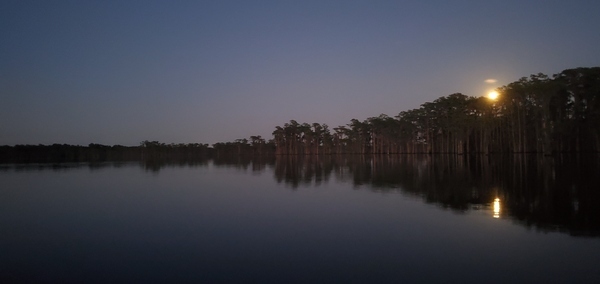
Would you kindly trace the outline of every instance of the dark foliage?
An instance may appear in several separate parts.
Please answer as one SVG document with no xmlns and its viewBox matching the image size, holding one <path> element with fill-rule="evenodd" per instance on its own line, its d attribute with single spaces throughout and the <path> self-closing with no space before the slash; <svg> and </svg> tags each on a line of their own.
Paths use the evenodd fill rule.
<svg viewBox="0 0 600 284">
<path fill-rule="evenodd" d="M 334 128 L 332 133 L 326 125 L 301 123 L 292 120 L 282 126 L 277 126 L 273 134 L 277 154 L 332 154 L 351 153 L 355 154 L 424 153 L 521 153 L 600 152 L 600 67 L 565 70 L 551 78 L 541 73 L 511 83 L 498 89 L 500 95 L 495 101 L 485 97 L 469 97 L 459 93 L 452 94 L 423 104 L 420 108 L 401 112 L 393 118 L 384 114 L 361 121 L 354 119 L 347 125 Z"/>
</svg>

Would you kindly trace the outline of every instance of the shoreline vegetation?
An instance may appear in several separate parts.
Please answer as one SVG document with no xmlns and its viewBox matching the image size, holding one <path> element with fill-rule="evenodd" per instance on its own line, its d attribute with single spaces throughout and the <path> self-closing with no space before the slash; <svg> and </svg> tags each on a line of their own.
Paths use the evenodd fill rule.
<svg viewBox="0 0 600 284">
<path fill-rule="evenodd" d="M 221 142 L 211 145 L 198 143 L 178 144 L 167 144 L 156 141 L 142 141 L 139 146 L 131 146 L 90 144 L 86 146 L 61 144 L 0 146 L 0 162 L 6 163 L 23 162 L 44 162 L 119 161 L 163 159 L 190 159 L 228 155 L 268 155 L 395 154 L 443 154 L 536 153 L 546 155 L 561 153 L 600 153 L 600 67 L 568 69 L 552 76 L 540 73 L 525 77 L 497 89 L 499 96 L 493 99 L 486 97 L 472 97 L 456 93 L 422 104 L 420 108 L 404 111 L 393 117 L 384 114 L 361 121 L 352 118 L 349 124 L 330 129 L 328 125 L 317 123 L 302 123 L 292 120 L 282 126 L 276 126 L 269 140 L 256 136 L 231 142 Z"/>
</svg>

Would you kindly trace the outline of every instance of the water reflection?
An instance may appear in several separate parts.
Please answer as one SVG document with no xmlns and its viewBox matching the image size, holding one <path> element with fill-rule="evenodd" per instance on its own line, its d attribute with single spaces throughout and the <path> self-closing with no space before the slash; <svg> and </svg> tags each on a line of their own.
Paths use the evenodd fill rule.
<svg viewBox="0 0 600 284">
<path fill-rule="evenodd" d="M 275 181 L 293 190 L 309 187 L 315 187 L 332 182 L 351 183 L 355 189 L 363 189 L 385 193 L 399 193 L 420 199 L 424 202 L 445 208 L 459 214 L 485 208 L 493 218 L 509 218 L 522 225 L 543 232 L 563 232 L 575 236 L 600 236 L 600 190 L 600 170 L 598 156 L 579 157 L 575 156 L 553 157 L 540 157 L 533 155 L 500 156 L 412 155 L 390 155 L 382 156 L 342 155 L 338 156 L 286 156 L 262 158 L 258 157 L 226 156 L 211 159 L 157 160 L 140 162 L 140 166 L 149 173 L 159 174 L 162 169 L 170 167 L 214 167 L 231 168 L 256 174 L 272 174 Z M 42 170 L 65 171 L 86 166 L 93 172 L 108 167 L 121 167 L 127 164 L 122 162 L 108 163 L 70 164 L 3 165 L 0 170 L 35 171 Z"/>
<path fill-rule="evenodd" d="M 522 225 L 544 232 L 564 232 L 576 236 L 600 236 L 600 207 L 595 205 L 600 199 L 600 193 L 597 189 L 600 185 L 598 157 L 540 157 L 533 155 L 495 156 L 415 155 L 383 156 L 351 156 L 302 157 L 294 156 L 278 158 L 275 164 L 274 177 L 278 182 L 286 184 L 294 189 L 303 186 L 317 186 L 334 178 L 334 181 L 352 183 L 355 188 L 364 188 L 379 192 L 396 192 L 420 198 L 424 201 L 453 211 L 460 214 L 475 209 L 490 208 L 493 218 L 507 217 Z"/>
<path fill-rule="evenodd" d="M 141 166 L 145 171 L 157 174 L 163 169 L 167 167 L 192 167 L 207 166 L 210 160 L 206 159 L 159 159 L 159 160 L 156 159 L 152 160 L 144 160 L 139 162 Z"/>
<path fill-rule="evenodd" d="M 139 162 L 142 167 L 147 171 L 157 173 L 164 168 L 173 167 L 205 167 L 211 164 L 217 167 L 232 168 L 242 170 L 250 170 L 255 173 L 260 173 L 265 171 L 267 167 L 272 167 L 275 163 L 275 156 L 264 157 L 232 155 L 226 155 L 222 156 L 218 156 L 214 158 L 190 159 L 162 159 L 144 160 Z"/>
<path fill-rule="evenodd" d="M 304 187 L 317 187 L 324 183 L 333 182 L 351 183 L 357 190 L 363 188 L 378 192 L 395 192 L 416 197 L 428 203 L 448 209 L 458 214 L 487 207 L 493 218 L 507 217 L 522 225 L 544 232 L 560 231 L 576 236 L 600 236 L 600 207 L 596 206 L 600 199 L 600 174 L 600 169 L 597 156 L 580 157 L 576 156 L 542 157 L 534 155 L 496 156 L 416 155 L 388 155 L 376 156 L 354 155 L 334 156 L 286 156 L 262 158 L 258 157 L 230 156 L 218 157 L 212 160 L 164 161 L 143 164 L 146 169 L 156 173 L 162 168 L 172 166 L 205 166 L 211 163 L 216 167 L 233 168 L 258 174 L 264 173 L 271 168 L 276 181 L 294 190 Z"/>
<path fill-rule="evenodd" d="M 499 198 L 495 198 L 493 204 L 493 217 L 496 218 L 500 218 L 500 200 Z"/>
<path fill-rule="evenodd" d="M 56 172 L 64 172 L 75 169 L 87 168 L 91 171 L 96 171 L 101 170 L 107 168 L 119 168 L 131 165 L 137 164 L 137 162 L 130 162 L 117 161 L 113 162 L 73 163 L 34 163 L 12 164 L 0 164 L 0 170 L 5 172 L 9 171 L 24 172 L 46 171 L 50 170 Z"/>
</svg>

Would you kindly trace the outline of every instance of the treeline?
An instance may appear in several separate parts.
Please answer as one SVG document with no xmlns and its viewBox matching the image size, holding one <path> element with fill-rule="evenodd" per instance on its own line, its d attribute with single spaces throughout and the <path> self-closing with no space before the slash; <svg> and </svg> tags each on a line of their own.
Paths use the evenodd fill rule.
<svg viewBox="0 0 600 284">
<path fill-rule="evenodd" d="M 0 162 L 5 163 L 50 163 L 73 162 L 92 162 L 115 161 L 141 161 L 188 160 L 208 157 L 211 153 L 211 150 L 207 144 L 192 143 L 188 144 L 167 144 L 156 141 L 142 141 L 139 146 L 126 146 L 116 145 L 110 146 L 92 143 L 86 146 L 62 144 L 42 145 L 30 145 L 0 146 Z"/>
<path fill-rule="evenodd" d="M 27 145 L 5 146 L 0 146 L 0 162 L 5 163 L 46 163 L 69 162 L 88 162 L 111 161 L 131 161 L 140 159 L 140 152 L 138 147 L 131 147 L 118 145 L 110 146 L 95 144 L 91 144 L 85 146 L 62 144 L 53 144 L 51 145 Z"/>
<path fill-rule="evenodd" d="M 519 153 L 600 152 L 600 67 L 568 69 L 551 77 L 540 73 L 523 78 L 498 89 L 499 97 L 494 100 L 487 97 L 471 97 L 456 93 L 422 104 L 420 108 L 401 112 L 395 118 L 384 114 L 361 121 L 353 118 L 349 124 L 331 129 L 325 124 L 313 123 L 299 123 L 294 120 L 276 128 L 273 134 L 277 154 L 355 154 L 422 153 L 489 153 L 496 152 Z"/>
<path fill-rule="evenodd" d="M 110 146 L 92 143 L 87 146 L 62 144 L 42 145 L 30 145 L 0 146 L 0 163 L 49 163 L 82 162 L 127 161 L 144 161 L 152 163 L 186 163 L 214 157 L 241 156 L 273 156 L 276 147 L 272 141 L 266 141 L 259 136 L 251 136 L 251 140 L 243 139 L 238 139 L 233 142 L 217 143 L 212 145 L 197 143 L 172 143 L 168 144 L 157 141 L 142 141 L 139 146 L 124 146 L 118 145 Z"/>
<path fill-rule="evenodd" d="M 139 146 L 110 146 L 91 144 L 86 147 L 63 144 L 0 146 L 0 162 L 63 162 L 125 160 L 188 159 L 210 156 L 239 155 L 310 155 L 335 154 L 444 153 L 464 154 L 469 153 L 579 153 L 600 151 L 600 67 L 568 69 L 551 77 L 540 73 L 523 78 L 498 89 L 499 97 L 493 100 L 486 97 L 472 97 L 457 93 L 422 104 L 420 108 L 404 111 L 393 117 L 384 114 L 361 121 L 353 118 L 348 124 L 330 129 L 328 125 L 317 123 L 299 123 L 294 120 L 274 128 L 272 139 L 267 140 L 259 136 L 252 136 L 248 139 L 238 139 L 232 142 L 220 142 L 212 145 L 196 143 L 182 144 L 167 144 L 156 141 L 142 141 Z"/>
<path fill-rule="evenodd" d="M 259 135 L 257 136 L 251 136 L 250 140 L 246 139 L 237 139 L 233 142 L 221 142 L 213 144 L 213 147 L 215 155 L 219 156 L 235 154 L 240 155 L 244 154 L 257 155 L 271 155 L 275 153 L 275 144 L 273 140 L 267 141 Z"/>
</svg>

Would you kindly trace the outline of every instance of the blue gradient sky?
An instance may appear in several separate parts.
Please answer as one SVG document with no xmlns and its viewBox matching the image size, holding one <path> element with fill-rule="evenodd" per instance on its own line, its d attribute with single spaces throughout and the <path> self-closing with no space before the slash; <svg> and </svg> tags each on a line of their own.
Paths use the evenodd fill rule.
<svg viewBox="0 0 600 284">
<path fill-rule="evenodd" d="M 347 124 L 353 117 L 361 120 L 384 113 L 391 116 L 457 91 L 474 97 L 533 73 L 555 74 L 567 68 L 600 66 L 600 1 L 225 1 L 2 1 L 0 5 L 0 145 L 64 143 L 86 145 L 90 143 L 135 145 L 144 140 L 157 140 L 167 143 L 212 143 L 257 135 L 270 138 L 275 126 L 289 121 L 326 123 L 331 127 Z M 487 78 L 498 79 L 496 84 L 484 83 Z"/>
</svg>

